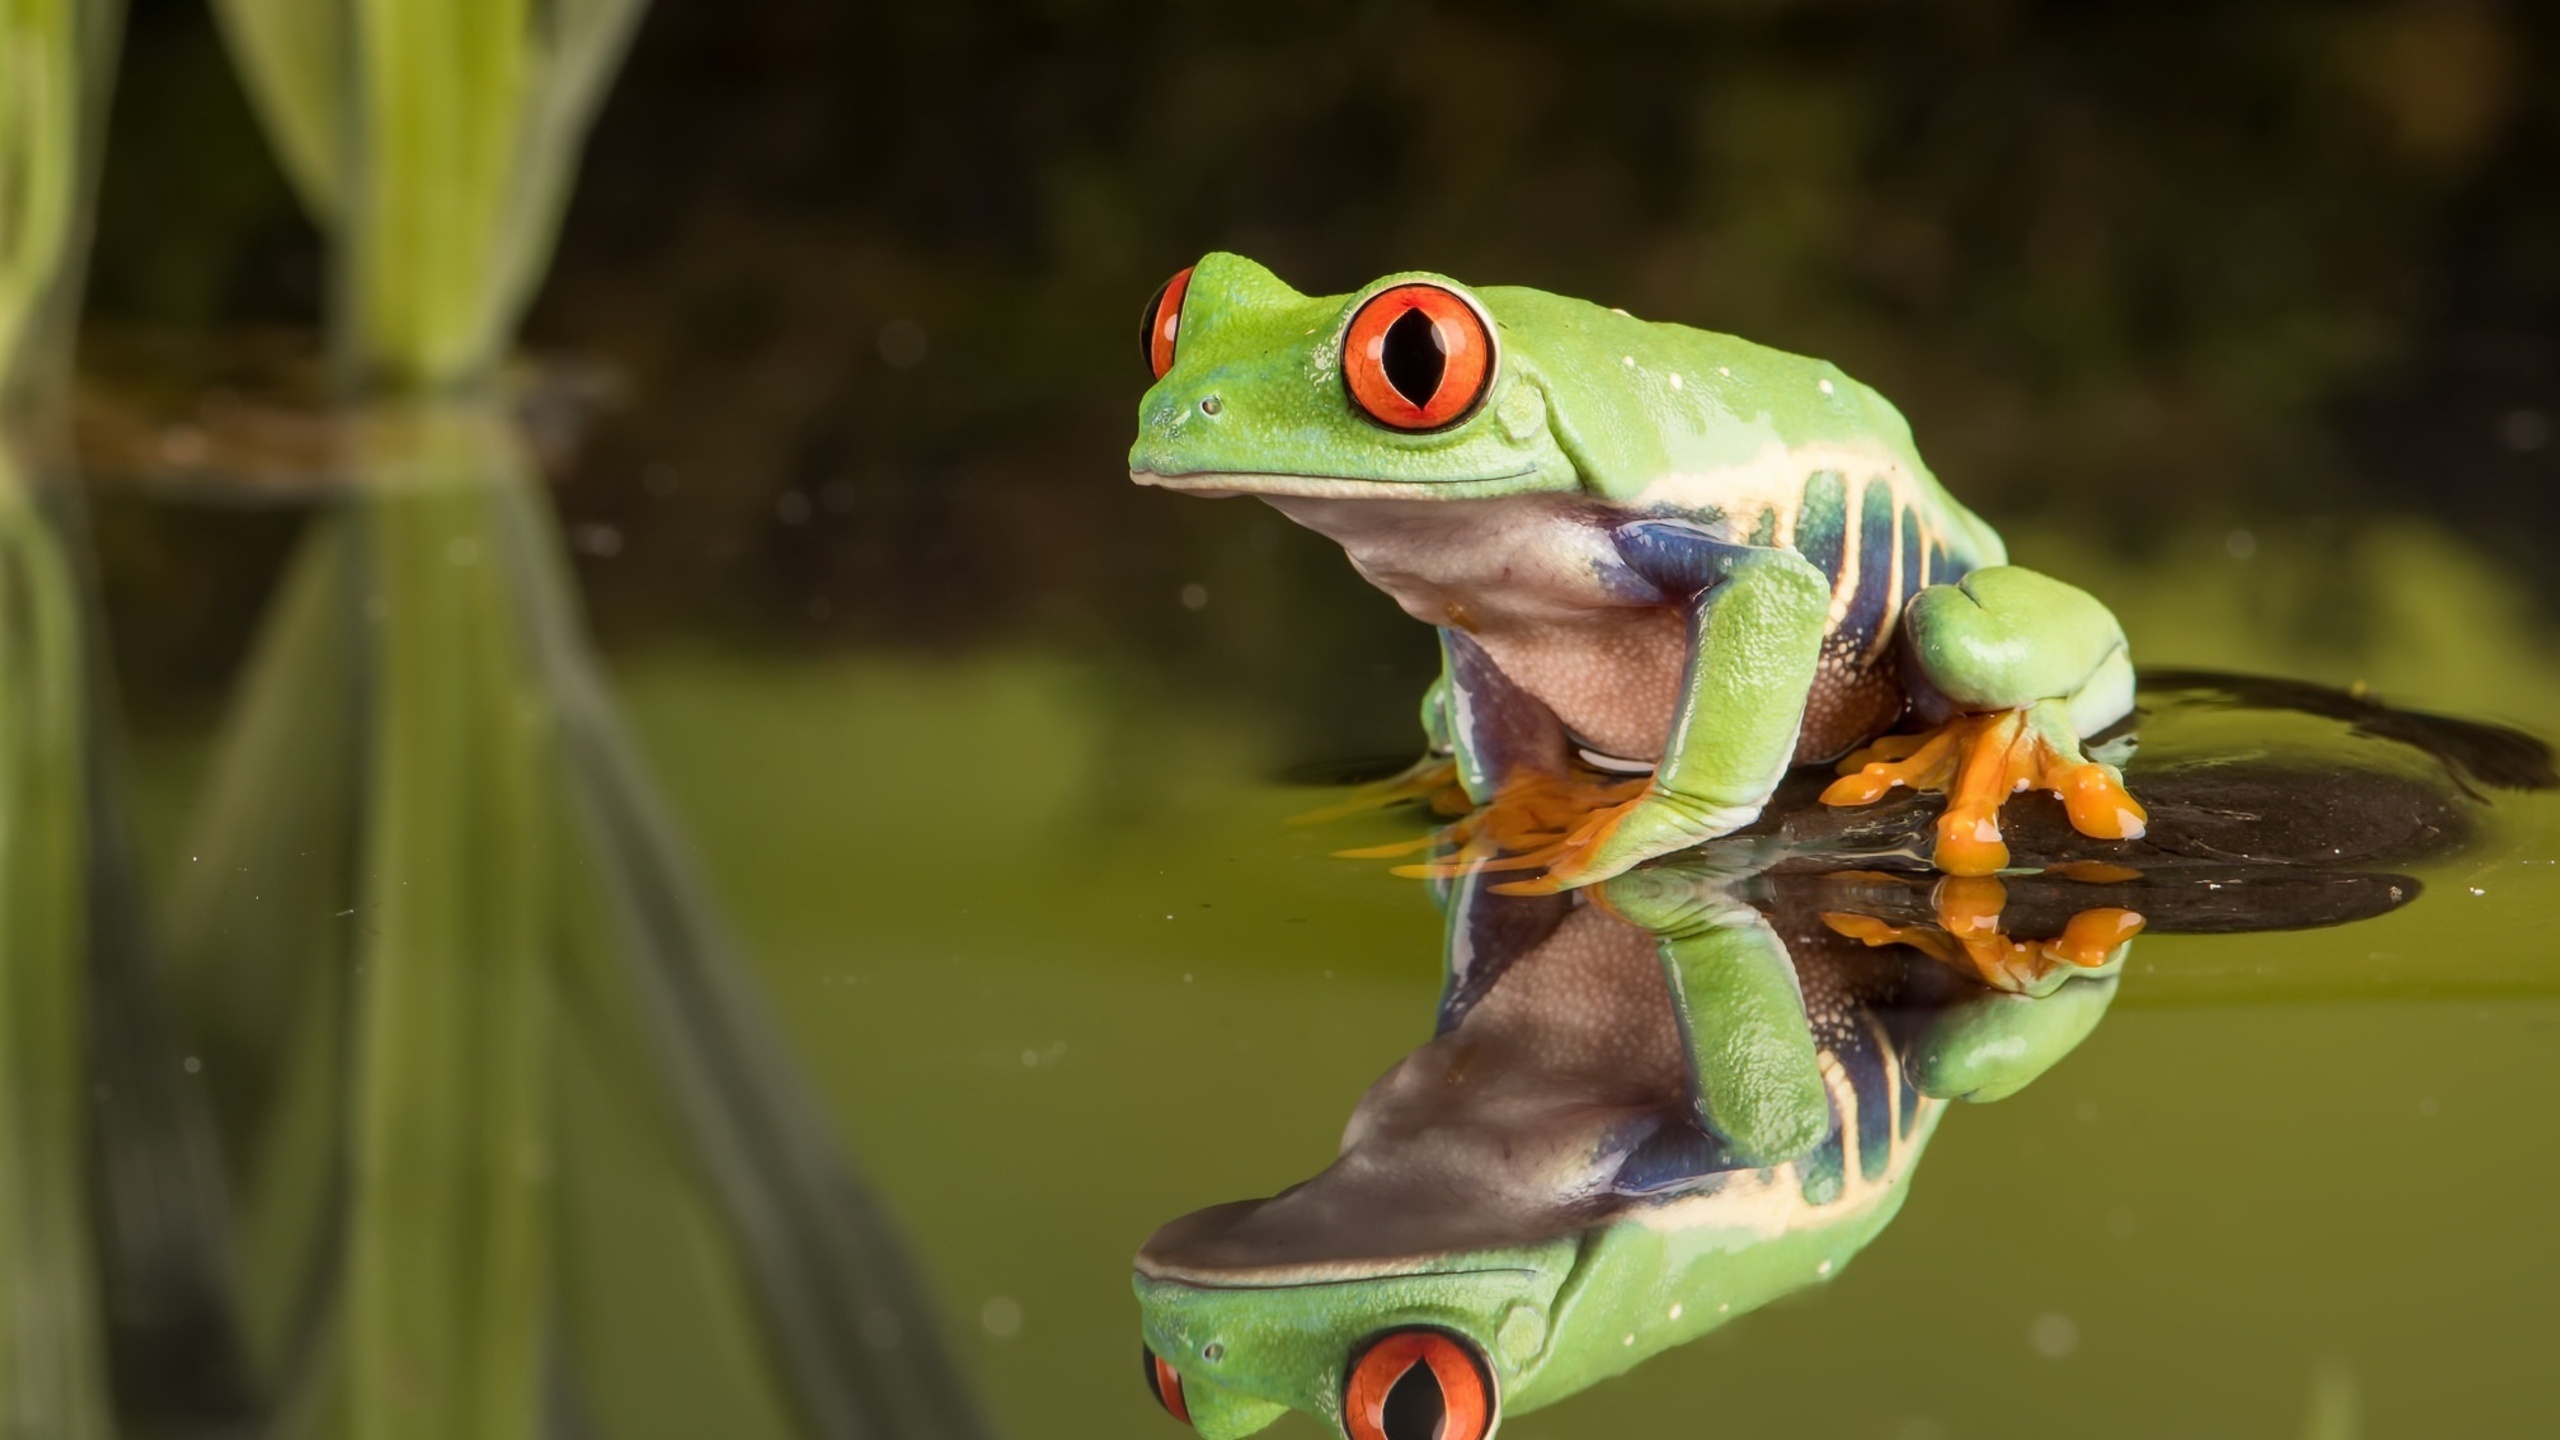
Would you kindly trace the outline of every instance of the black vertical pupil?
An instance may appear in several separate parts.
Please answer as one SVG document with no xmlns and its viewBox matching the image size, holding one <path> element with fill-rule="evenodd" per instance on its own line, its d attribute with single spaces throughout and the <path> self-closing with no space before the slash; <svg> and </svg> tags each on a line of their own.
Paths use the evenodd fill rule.
<svg viewBox="0 0 2560 1440">
<path fill-rule="evenodd" d="M 1386 1440 L 1440 1440 L 1447 1405 L 1436 1376 L 1430 1364 L 1415 1362 L 1391 1387 L 1381 1411 L 1381 1424 Z"/>
<path fill-rule="evenodd" d="M 1383 372 L 1392 387 L 1417 408 L 1426 405 L 1438 391 L 1447 363 L 1436 323 L 1419 308 L 1409 309 L 1389 326 L 1383 338 L 1380 355 Z"/>
</svg>

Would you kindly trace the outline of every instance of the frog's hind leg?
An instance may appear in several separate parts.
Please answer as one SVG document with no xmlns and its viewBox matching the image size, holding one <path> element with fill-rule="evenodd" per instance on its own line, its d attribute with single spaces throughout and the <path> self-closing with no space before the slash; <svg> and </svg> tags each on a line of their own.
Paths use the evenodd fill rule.
<svg viewBox="0 0 2560 1440">
<path fill-rule="evenodd" d="M 1614 790 L 1590 791 L 1574 777 L 1569 737 L 1553 711 L 1506 676 L 1479 642 L 1460 630 L 1441 628 L 1442 672 L 1424 698 L 1421 713 L 1428 749 L 1424 757 L 1399 775 L 1365 788 L 1340 804 L 1295 819 L 1299 824 L 1327 821 L 1419 797 L 1456 824 L 1432 835 L 1336 853 L 1351 858 L 1394 858 L 1434 849 L 1448 852 L 1415 872 L 1445 877 L 1491 855 L 1553 843 L 1594 805 L 1615 797 Z"/>
<path fill-rule="evenodd" d="M 1439 631 L 1443 658 L 1441 732 L 1432 738 L 1446 746 L 1456 766 L 1457 778 L 1473 805 L 1484 806 L 1508 788 L 1528 780 L 1560 780 L 1571 771 L 1571 744 L 1557 715 L 1504 674 L 1479 642 L 1463 631 L 1443 626 Z"/>
<path fill-rule="evenodd" d="M 2061 796 L 2075 830 L 2098 839 L 2128 839 L 2142 835 L 2148 816 L 2126 791 L 2117 768 L 2088 758 L 2081 739 L 2121 719 L 2133 706 L 2134 678 L 2122 630 L 2111 613 L 2088 593 L 2025 568 L 2004 566 L 1975 571 L 1958 584 L 1926 587 L 1911 599 L 1902 622 L 1905 671 L 1917 714 L 1938 727 L 1924 736 L 1889 736 L 1841 763 L 1842 776 L 1822 796 L 1832 805 L 1869 804 L 1897 785 L 1945 791 L 1949 800 L 1937 826 L 1936 864 L 1952 874 L 1985 876 L 2008 864 L 1998 813 L 2010 793 L 2033 787 Z"/>
</svg>

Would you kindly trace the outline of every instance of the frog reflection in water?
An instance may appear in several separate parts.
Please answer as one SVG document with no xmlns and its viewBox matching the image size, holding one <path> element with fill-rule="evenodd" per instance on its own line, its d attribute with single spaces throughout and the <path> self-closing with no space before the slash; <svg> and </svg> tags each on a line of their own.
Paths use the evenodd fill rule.
<svg viewBox="0 0 2560 1440">
<path fill-rule="evenodd" d="M 1776 924 L 1702 874 L 1653 867 L 1582 895 L 1500 896 L 1463 881 L 1449 919 L 1448 980 L 1436 1038 L 1406 1058 L 1362 1098 L 1331 1168 L 1273 1199 L 1206 1209 L 1160 1229 L 1136 1259 L 1148 1384 L 1164 1406 L 1210 1440 L 1249 1434 L 1296 1407 L 1357 1440 L 1485 1440 L 1502 1416 L 1544 1406 L 1837 1271 L 1891 1220 L 1948 1098 L 1994 1099 L 2021 1088 L 2087 1035 L 2111 999 L 2125 945 L 2021 973 L 2045 999 L 1989 989 L 1903 945 L 1863 944 L 1816 905 L 1782 908 Z"/>
<path fill-rule="evenodd" d="M 2082 741 L 2130 712 L 2134 676 L 2117 620 L 2087 593 L 2006 561 L 2000 537 L 1937 485 L 1888 401 L 1826 363 L 1525 288 L 1469 288 L 1436 274 L 1393 275 L 1346 296 L 1306 297 L 1243 257 L 1214 253 L 1170 280 L 1143 317 L 1152 374 L 1128 465 L 1137 482 L 1206 495 L 1253 494 L 1343 545 L 1362 574 L 1442 635 L 1443 672 L 1424 702 L 1424 727 L 1473 804 L 1550 815 L 1558 791 L 1615 798 L 1571 782 L 1577 763 L 1651 778 L 1530 853 L 1553 887 L 1587 883 L 1739 828 L 1756 817 L 1791 764 L 1840 758 L 1912 716 L 1934 732 L 1888 736 L 1852 758 L 1829 801 L 1860 804 L 1900 784 L 1948 790 L 1935 858 L 1949 872 L 1986 875 L 2006 865 L 1998 809 L 2015 789 L 2055 790 L 2084 835 L 2138 837 L 2146 820 L 2114 766 L 2085 754 Z"/>
</svg>

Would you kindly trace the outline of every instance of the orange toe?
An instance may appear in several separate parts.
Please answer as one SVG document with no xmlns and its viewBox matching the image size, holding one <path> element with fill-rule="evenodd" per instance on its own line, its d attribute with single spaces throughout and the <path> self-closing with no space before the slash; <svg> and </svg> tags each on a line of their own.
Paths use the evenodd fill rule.
<svg viewBox="0 0 2560 1440">
<path fill-rule="evenodd" d="M 2094 838 L 2117 840 L 2140 838 L 2147 829 L 2147 813 L 2109 768 L 2092 762 L 2060 767 L 2045 777 L 2048 786 L 2061 796 L 2072 824 L 2076 831 Z"/>
</svg>

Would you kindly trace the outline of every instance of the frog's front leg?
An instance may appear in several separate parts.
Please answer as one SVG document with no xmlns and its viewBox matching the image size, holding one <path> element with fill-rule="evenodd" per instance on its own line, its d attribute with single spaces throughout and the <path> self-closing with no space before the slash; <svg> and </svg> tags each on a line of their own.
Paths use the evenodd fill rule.
<svg viewBox="0 0 2560 1440">
<path fill-rule="evenodd" d="M 1656 867 L 1616 878 L 1595 893 L 1610 911 L 1652 932 L 1688 1063 L 1692 1114 L 1703 1128 L 1724 1141 L 1737 1158 L 1755 1165 L 1774 1165 L 1806 1154 L 1827 1136 L 1834 1121 L 1794 961 L 1784 941 L 1757 910 L 1676 867 Z"/>
<path fill-rule="evenodd" d="M 1643 862 L 1731 832 L 1755 820 L 1792 762 L 1832 600 L 1831 584 L 1808 561 L 1791 550 L 1731 544 L 1682 521 L 1643 521 L 1620 527 L 1614 537 L 1630 569 L 1668 594 L 1687 597 L 1688 651 L 1677 711 L 1651 783 L 1640 796 L 1586 820 L 1549 863 L 1544 884 L 1571 887 L 1606 879 Z"/>
<path fill-rule="evenodd" d="M 1902 621 L 1903 656 L 1915 713 L 1940 727 L 1925 736 L 1891 736 L 1842 762 L 1843 777 L 1822 795 L 1829 805 L 1869 803 L 1898 785 L 1944 790 L 1949 802 L 1937 825 L 1936 864 L 1954 875 L 1989 875 L 2009 862 L 1999 823 L 2000 806 L 2015 791 L 2039 787 L 2060 795 L 2076 830 L 2098 839 L 2127 839 L 2141 836 L 2148 817 L 2125 789 L 2118 769 L 2089 759 L 2081 740 L 2131 712 L 2135 680 L 2121 626 L 2104 606 L 2084 591 L 2018 566 L 1977 570 L 1957 584 L 1926 587 L 1911 598 Z"/>
</svg>

